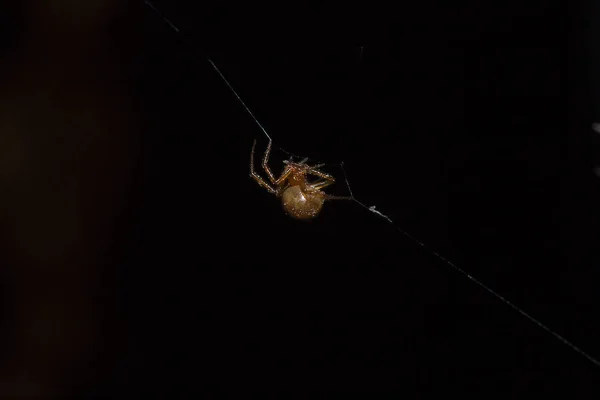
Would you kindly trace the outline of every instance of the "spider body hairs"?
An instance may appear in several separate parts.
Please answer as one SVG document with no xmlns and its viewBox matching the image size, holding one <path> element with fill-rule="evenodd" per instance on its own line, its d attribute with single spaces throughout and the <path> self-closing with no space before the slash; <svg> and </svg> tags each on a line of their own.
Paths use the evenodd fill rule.
<svg viewBox="0 0 600 400">
<path fill-rule="evenodd" d="M 305 160 L 300 162 L 284 161 L 285 167 L 280 177 L 276 178 L 269 168 L 268 161 L 273 141 L 269 140 L 262 162 L 262 166 L 266 173 L 271 184 L 267 183 L 254 169 L 254 158 L 256 139 L 252 147 L 250 162 L 250 175 L 258 184 L 276 197 L 281 198 L 282 206 L 286 214 L 295 219 L 302 220 L 312 220 L 321 212 L 325 200 L 353 200 L 353 197 L 332 196 L 322 191 L 322 189 L 335 183 L 334 177 L 319 170 L 324 164 L 310 166 L 305 164 Z M 321 178 L 314 182 L 307 181 L 309 175 Z"/>
</svg>

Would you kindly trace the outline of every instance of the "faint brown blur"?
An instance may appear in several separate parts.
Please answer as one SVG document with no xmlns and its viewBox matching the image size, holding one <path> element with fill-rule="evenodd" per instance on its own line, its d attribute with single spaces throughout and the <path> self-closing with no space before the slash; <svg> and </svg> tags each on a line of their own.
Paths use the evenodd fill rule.
<svg viewBox="0 0 600 400">
<path fill-rule="evenodd" d="M 17 5 L 23 16 L 14 45 L 0 55 L 0 272 L 2 296 L 0 367 L 0 398 L 47 398 L 64 395 L 73 387 L 91 385 L 109 368 L 118 337 L 111 335 L 114 285 L 109 277 L 116 222 L 125 204 L 135 162 L 139 128 L 134 111 L 132 89 L 127 71 L 127 39 L 123 26 L 134 23 L 126 18 L 125 2 L 117 0 L 39 0 L 9 3 Z"/>
</svg>

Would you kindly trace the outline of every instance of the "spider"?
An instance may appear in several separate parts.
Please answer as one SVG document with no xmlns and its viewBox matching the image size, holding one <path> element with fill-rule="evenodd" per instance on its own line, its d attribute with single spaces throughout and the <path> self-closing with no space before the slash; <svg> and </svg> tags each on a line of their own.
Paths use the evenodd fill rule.
<svg viewBox="0 0 600 400">
<path fill-rule="evenodd" d="M 326 200 L 353 200 L 353 197 L 332 196 L 320 190 L 335 183 L 335 177 L 318 170 L 323 164 L 311 166 L 305 164 L 306 158 L 300 162 L 284 160 L 285 167 L 280 177 L 276 179 L 268 165 L 269 154 L 273 143 L 270 139 L 263 157 L 262 165 L 272 185 L 268 184 L 264 179 L 255 172 L 254 167 L 255 140 L 252 147 L 250 162 L 250 175 L 258 184 L 277 197 L 281 198 L 283 210 L 293 218 L 300 220 L 309 220 L 315 218 L 320 212 Z M 307 175 L 313 175 L 321 178 L 314 182 L 308 182 Z"/>
</svg>

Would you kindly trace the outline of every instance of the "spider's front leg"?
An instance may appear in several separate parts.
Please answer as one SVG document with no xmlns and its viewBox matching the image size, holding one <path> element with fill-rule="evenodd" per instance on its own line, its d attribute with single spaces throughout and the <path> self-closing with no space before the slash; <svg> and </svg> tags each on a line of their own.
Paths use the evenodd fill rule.
<svg viewBox="0 0 600 400">
<path fill-rule="evenodd" d="M 268 165 L 269 154 L 270 154 L 272 144 L 272 140 L 270 139 L 269 138 L 269 142 L 265 151 L 262 162 L 262 166 L 265 171 L 267 174 L 272 184 L 276 185 L 277 181 L 274 176 Z"/>
<path fill-rule="evenodd" d="M 279 195 L 281 194 L 280 189 L 283 189 L 279 186 L 288 178 L 292 171 L 292 168 L 287 164 L 285 168 L 280 177 L 276 179 L 274 175 L 270 169 L 268 165 L 268 161 L 271 149 L 272 143 L 270 139 L 268 145 L 263 157 L 262 164 L 263 168 L 267 174 L 271 182 L 275 187 L 276 194 Z"/>
<path fill-rule="evenodd" d="M 254 155 L 256 143 L 256 140 L 255 140 L 252 147 L 250 161 L 250 174 L 251 176 L 257 183 L 268 191 L 273 194 L 277 194 L 277 191 L 266 182 L 265 183 L 264 179 L 257 174 L 254 169 Z M 274 181 L 274 178 L 270 180 Z M 270 171 L 267 172 L 270 173 Z M 263 162 L 264 164 L 264 159 Z"/>
</svg>

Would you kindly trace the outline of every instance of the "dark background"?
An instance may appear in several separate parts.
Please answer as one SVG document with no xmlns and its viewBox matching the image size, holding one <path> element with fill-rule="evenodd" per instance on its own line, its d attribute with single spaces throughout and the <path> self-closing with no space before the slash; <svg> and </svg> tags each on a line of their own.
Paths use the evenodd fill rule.
<svg viewBox="0 0 600 400">
<path fill-rule="evenodd" d="M 88 301 L 84 314 L 100 324 L 56 339 L 57 353 L 62 353 L 72 337 L 86 336 L 88 353 L 61 362 L 63 374 L 30 376 L 25 362 L 22 375 L 58 391 L 76 391 L 114 398 L 139 393 L 190 393 L 226 387 L 301 390 L 323 383 L 336 390 L 398 393 L 470 390 L 518 393 L 593 388 L 600 368 L 465 277 L 435 255 L 436 251 L 594 357 L 600 356 L 597 325 L 598 241 L 598 177 L 594 175 L 594 145 L 600 144 L 590 124 L 600 119 L 599 86 L 594 67 L 600 60 L 592 24 L 598 12 L 585 4 L 554 2 L 437 2 L 420 5 L 382 5 L 330 6 L 306 4 L 201 6 L 179 0 L 154 2 L 182 32 L 176 33 L 141 0 L 112 13 L 96 31 L 109 33 L 98 39 L 113 57 L 89 56 L 104 60 L 91 74 L 103 89 L 109 81 L 120 90 L 106 102 L 124 115 L 116 118 L 90 117 L 81 127 L 97 126 L 100 134 L 113 139 L 97 161 L 101 171 L 116 168 L 100 191 L 95 168 L 80 178 L 94 188 L 92 205 L 74 220 L 109 210 L 110 229 L 91 236 L 90 243 L 103 243 L 71 263 L 94 289 L 64 302 Z M 328 192 L 347 195 L 339 162 L 343 160 L 355 197 L 392 217 L 396 227 L 352 202 L 329 202 L 314 222 L 297 222 L 284 215 L 278 201 L 249 178 L 249 155 L 253 139 L 262 153 L 267 139 L 207 61 L 209 55 L 270 134 L 276 147 L 329 164 L 324 169 L 340 179 Z M 33 264 L 27 277 L 7 279 L 7 310 L 19 309 L 19 291 L 48 261 L 6 255 L 15 271 Z M 270 160 L 276 174 L 288 155 L 276 149 Z M 81 320 L 58 306 L 65 321 L 79 328 Z M 77 161 L 62 168 L 61 177 L 82 169 Z M 425 243 L 425 249 L 398 231 L 399 227 Z M 24 235 L 24 254 L 38 254 Z M 81 287 L 80 275 L 66 275 L 73 287 Z M 45 302 L 33 288 L 26 301 Z M 47 371 L 56 369 L 54 357 L 44 358 Z M 11 329 L 14 311 L 7 311 L 4 325 Z M 35 352 L 25 352 L 31 364 L 40 365 Z M 119 205 L 97 200 L 98 191 Z M 107 75 L 116 64 L 119 74 Z M 64 37 L 77 36 L 76 27 Z"/>
</svg>

